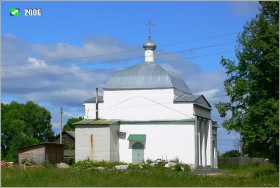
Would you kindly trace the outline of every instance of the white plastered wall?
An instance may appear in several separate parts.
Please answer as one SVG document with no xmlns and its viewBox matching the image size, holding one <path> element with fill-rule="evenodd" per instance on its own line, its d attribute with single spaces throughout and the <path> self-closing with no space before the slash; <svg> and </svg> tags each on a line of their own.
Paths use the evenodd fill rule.
<svg viewBox="0 0 280 188">
<path fill-rule="evenodd" d="M 185 119 L 194 118 L 193 113 L 193 104 L 189 103 L 173 103 L 174 97 L 174 89 L 153 89 L 149 90 L 130 90 L 108 91 L 105 90 L 103 96 L 104 102 L 99 104 L 99 117 L 102 119 L 114 119 L 127 120 L 140 121 L 163 120 L 178 120 Z M 95 103 L 86 103 L 85 105 L 86 119 L 95 119 Z"/>
<path fill-rule="evenodd" d="M 132 162 L 132 150 L 129 146 L 129 142 L 132 142 L 127 139 L 130 134 L 146 134 L 146 140 L 144 143 L 145 147 L 144 154 L 144 160 L 150 159 L 154 160 L 159 158 L 167 160 L 171 160 L 177 158 L 182 162 L 190 164 L 195 164 L 194 125 L 174 124 L 147 124 L 143 125 L 127 124 L 120 124 L 120 131 L 126 132 L 126 137 L 119 140 L 120 161 L 128 162 Z"/>
</svg>

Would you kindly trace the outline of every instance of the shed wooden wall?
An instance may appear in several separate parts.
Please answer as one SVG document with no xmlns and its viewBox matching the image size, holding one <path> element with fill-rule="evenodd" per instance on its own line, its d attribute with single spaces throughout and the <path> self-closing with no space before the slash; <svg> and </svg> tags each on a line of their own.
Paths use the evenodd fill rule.
<svg viewBox="0 0 280 188">
<path fill-rule="evenodd" d="M 19 164 L 25 159 L 31 160 L 32 159 L 37 164 L 42 164 L 45 160 L 45 149 L 44 145 L 37 145 L 39 146 L 34 146 L 26 148 L 23 148 L 19 150 Z"/>
<path fill-rule="evenodd" d="M 36 145 L 24 148 L 19 149 L 19 153 L 18 157 L 19 159 L 19 163 L 20 163 L 25 159 L 31 160 L 32 159 L 37 164 L 41 164 L 46 161 L 50 163 L 58 163 L 63 162 L 63 145 L 41 144 L 43 145 Z"/>
<path fill-rule="evenodd" d="M 46 145 L 45 148 L 45 160 L 51 163 L 59 163 L 64 161 L 64 152 L 63 147 L 64 149 L 63 145 Z"/>
</svg>

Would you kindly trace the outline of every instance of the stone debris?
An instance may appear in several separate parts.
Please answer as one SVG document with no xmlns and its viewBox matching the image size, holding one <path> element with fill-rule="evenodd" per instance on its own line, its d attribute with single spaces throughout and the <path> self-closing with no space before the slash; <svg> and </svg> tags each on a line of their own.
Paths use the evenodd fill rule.
<svg viewBox="0 0 280 188">
<path fill-rule="evenodd" d="M 1 161 L 1 166 L 12 167 L 14 166 L 14 163 L 12 162 Z"/>
<path fill-rule="evenodd" d="M 176 164 L 175 162 L 169 162 L 165 164 L 166 169 L 167 168 L 171 168 L 177 165 Z"/>
<path fill-rule="evenodd" d="M 23 163 L 18 165 L 18 167 L 25 169 L 27 168 L 40 167 L 40 166 L 35 165 L 37 164 L 31 163 L 26 161 L 26 162 Z"/>
<path fill-rule="evenodd" d="M 6 166 L 6 161 L 1 161 L 1 166 Z"/>
<path fill-rule="evenodd" d="M 127 170 L 129 165 L 116 165 L 114 168 L 114 169 L 119 170 Z"/>
<path fill-rule="evenodd" d="M 158 163 L 152 163 L 149 165 L 153 167 L 156 166 L 154 165 Z"/>
<path fill-rule="evenodd" d="M 57 166 L 56 164 L 57 168 L 61 168 L 65 169 L 66 168 L 70 168 L 68 167 L 70 166 L 65 163 L 64 163 L 60 162 L 62 163 L 57 163 Z"/>
<path fill-rule="evenodd" d="M 192 164 L 188 164 L 190 168 L 191 173 L 192 172 L 195 171 L 195 165 Z"/>
<path fill-rule="evenodd" d="M 23 163 L 24 166 L 32 166 L 32 164 L 28 162 Z"/>
<path fill-rule="evenodd" d="M 158 163 L 162 163 L 164 161 L 161 159 L 157 159 L 153 162 Z"/>
<path fill-rule="evenodd" d="M 167 163 L 167 161 L 163 159 L 159 159 L 161 158 L 157 159 L 153 162 L 157 164 L 162 163 L 160 164 L 164 163 Z"/>
<path fill-rule="evenodd" d="M 184 167 L 182 166 L 181 165 L 181 170 L 184 171 L 185 171 Z"/>
<path fill-rule="evenodd" d="M 97 167 L 94 169 L 99 170 L 104 170 L 106 168 L 104 167 Z"/>
</svg>

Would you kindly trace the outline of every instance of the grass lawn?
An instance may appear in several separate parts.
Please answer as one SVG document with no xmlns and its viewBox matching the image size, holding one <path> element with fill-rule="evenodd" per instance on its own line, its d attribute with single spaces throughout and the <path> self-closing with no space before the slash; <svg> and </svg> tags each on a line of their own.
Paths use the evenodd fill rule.
<svg viewBox="0 0 280 188">
<path fill-rule="evenodd" d="M 217 175 L 196 175 L 189 172 L 182 172 L 159 170 L 154 170 L 132 169 L 125 171 L 121 171 L 109 169 L 101 171 L 94 169 L 83 169 L 75 167 L 71 167 L 67 169 L 59 169 L 55 167 L 38 167 L 23 169 L 16 167 L 10 168 L 2 167 L 1 181 L 4 188 L 9 186 L 16 187 L 24 186 L 28 187 L 37 186 L 46 187 L 50 186 L 55 187 L 60 187 L 64 186 L 68 187 L 77 186 L 82 187 L 84 186 L 91 187 L 95 186 L 100 187 L 131 187 L 135 186 L 142 187 L 162 186 L 166 187 L 170 186 L 175 187 L 180 186 L 186 187 L 190 186 L 195 187 L 217 187 L 224 186 L 228 187 L 232 186 L 236 187 L 240 186 L 253 187 L 263 186 L 268 187 L 268 186 L 279 187 L 279 171 L 269 164 L 267 165 L 238 167 L 234 169 L 230 169 L 226 173 Z"/>
</svg>

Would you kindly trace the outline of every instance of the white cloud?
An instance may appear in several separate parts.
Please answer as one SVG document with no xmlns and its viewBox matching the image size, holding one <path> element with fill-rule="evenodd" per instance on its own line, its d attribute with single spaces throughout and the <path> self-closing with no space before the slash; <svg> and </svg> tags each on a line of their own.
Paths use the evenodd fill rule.
<svg viewBox="0 0 280 188">
<path fill-rule="evenodd" d="M 204 97 L 209 98 L 211 98 L 215 96 L 218 91 L 219 93 L 219 90 L 217 89 L 209 89 L 211 90 L 201 91 L 194 94 L 199 95 L 204 95 Z"/>
<path fill-rule="evenodd" d="M 67 119 L 70 118 L 76 117 L 75 116 L 75 115 L 71 113 L 64 110 L 63 113 L 64 117 L 65 115 Z"/>
<path fill-rule="evenodd" d="M 46 63 L 42 60 L 37 59 L 32 57 L 28 57 L 28 60 L 27 61 L 32 64 L 33 67 L 36 68 L 43 68 L 47 67 Z"/>
<path fill-rule="evenodd" d="M 56 122 L 52 123 L 52 128 L 55 129 L 60 129 L 60 122 Z"/>
<path fill-rule="evenodd" d="M 234 15 L 254 15 L 258 13 L 258 9 L 260 5 L 259 4 L 257 1 L 249 1 L 239 2 L 235 1 L 237 2 L 229 2 L 229 5 L 230 9 Z"/>
<path fill-rule="evenodd" d="M 2 38 L 4 39 L 2 44 L 4 53 L 3 57 L 5 60 L 5 65 L 2 69 L 2 94 L 7 96 L 40 102 L 48 101 L 51 105 L 76 106 L 81 106 L 83 101 L 91 97 L 92 97 L 95 87 L 100 87 L 109 77 L 114 71 L 110 70 L 106 71 L 100 71 L 89 69 L 89 67 L 80 67 L 74 64 L 69 66 L 57 64 L 51 64 L 41 58 L 30 57 L 28 53 L 25 50 L 27 46 L 32 46 L 32 44 L 26 44 L 14 36 L 12 37 L 3 35 Z M 21 54 L 20 57 L 13 55 L 15 52 Z M 18 44 L 16 45 L 10 45 L 12 44 Z M 15 64 L 12 67 L 11 64 Z"/>
<path fill-rule="evenodd" d="M 79 61 L 84 61 L 91 62 L 96 61 L 96 62 L 100 61 L 110 63 L 116 63 L 126 58 L 133 58 L 142 55 L 143 52 L 140 47 L 132 46 L 106 35 L 101 35 L 88 38 L 83 42 L 81 46 L 75 46 L 71 44 L 63 43 L 59 43 L 51 45 L 36 44 L 32 44 L 32 49 L 41 57 L 45 59 L 50 60 L 50 63 L 55 61 L 57 59 L 65 59 L 78 58 Z"/>
</svg>

